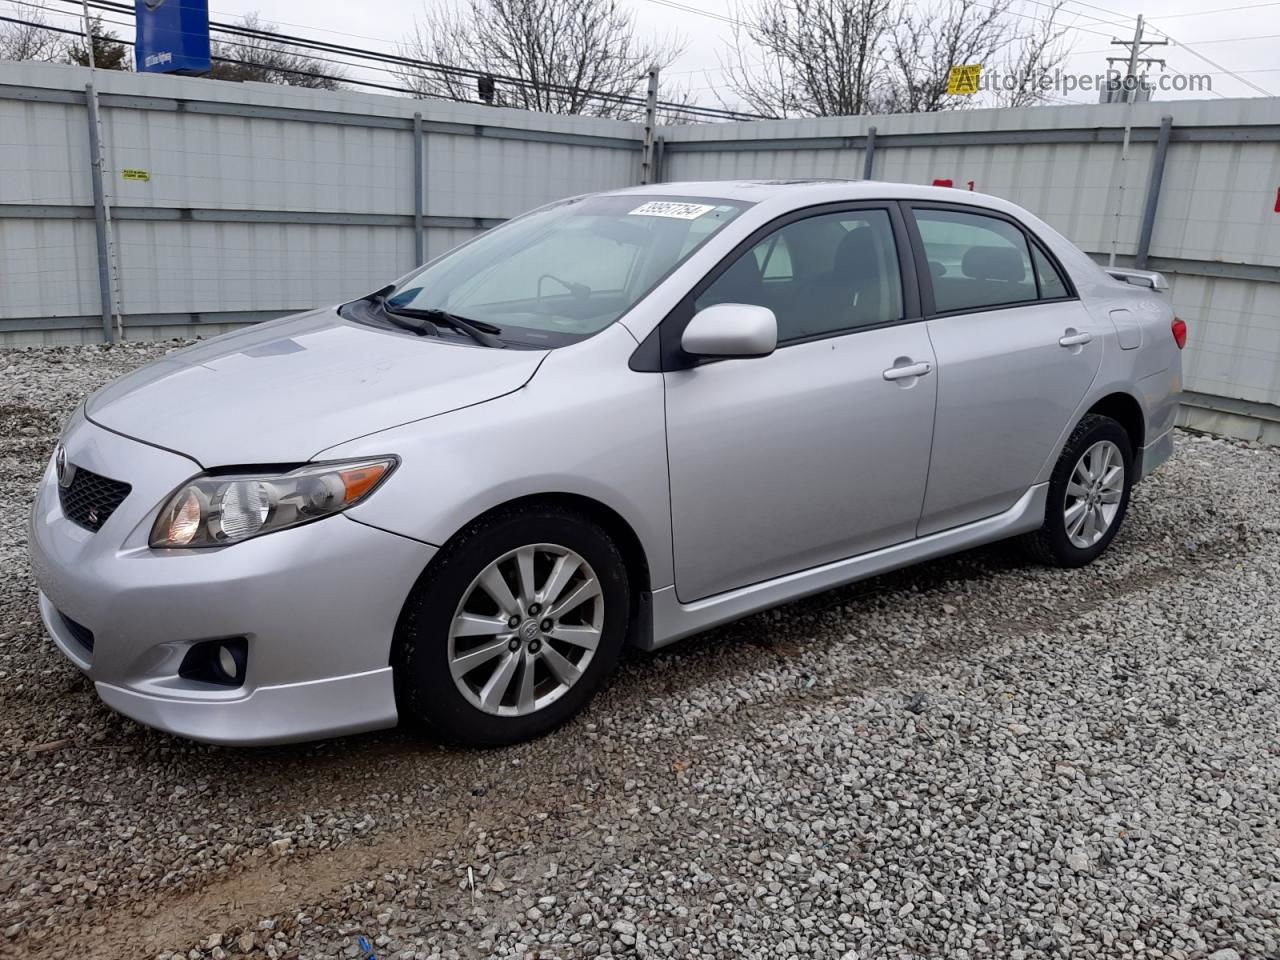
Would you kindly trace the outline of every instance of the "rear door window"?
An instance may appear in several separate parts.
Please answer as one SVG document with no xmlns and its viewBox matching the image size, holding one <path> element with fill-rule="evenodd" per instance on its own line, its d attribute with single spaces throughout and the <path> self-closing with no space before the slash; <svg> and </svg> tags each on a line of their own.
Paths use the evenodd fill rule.
<svg viewBox="0 0 1280 960">
<path fill-rule="evenodd" d="M 1037 280 L 1026 236 L 1018 227 L 1000 218 L 950 210 L 914 209 L 914 215 L 927 258 L 934 293 L 935 309 L 940 313 L 1004 306 L 1038 299 Z"/>
</svg>

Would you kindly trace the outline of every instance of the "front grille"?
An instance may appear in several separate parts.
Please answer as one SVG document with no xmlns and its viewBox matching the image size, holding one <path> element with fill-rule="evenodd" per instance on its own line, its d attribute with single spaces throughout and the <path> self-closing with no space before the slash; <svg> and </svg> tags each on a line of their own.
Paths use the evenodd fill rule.
<svg viewBox="0 0 1280 960">
<path fill-rule="evenodd" d="M 102 527 L 131 491 L 131 485 L 104 477 L 82 468 L 76 468 L 70 485 L 66 487 L 59 486 L 59 495 L 63 512 L 69 519 L 88 530 L 96 532 Z"/>
<path fill-rule="evenodd" d="M 94 646 L 94 633 L 86 627 L 60 612 L 58 613 L 68 632 L 89 652 L 93 652 Z"/>
</svg>

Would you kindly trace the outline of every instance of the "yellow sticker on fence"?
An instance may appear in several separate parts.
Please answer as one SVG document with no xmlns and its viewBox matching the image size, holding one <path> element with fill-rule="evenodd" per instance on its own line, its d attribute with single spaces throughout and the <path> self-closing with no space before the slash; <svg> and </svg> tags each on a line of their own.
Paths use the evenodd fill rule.
<svg viewBox="0 0 1280 960">
<path fill-rule="evenodd" d="M 122 170 L 123 179 L 133 181 L 150 182 L 150 176 L 149 171 L 141 169 L 133 169 L 131 168 Z"/>
<path fill-rule="evenodd" d="M 973 95 L 979 91 L 979 83 L 983 64 L 972 64 L 952 67 L 949 73 L 947 93 L 953 95 Z"/>
</svg>

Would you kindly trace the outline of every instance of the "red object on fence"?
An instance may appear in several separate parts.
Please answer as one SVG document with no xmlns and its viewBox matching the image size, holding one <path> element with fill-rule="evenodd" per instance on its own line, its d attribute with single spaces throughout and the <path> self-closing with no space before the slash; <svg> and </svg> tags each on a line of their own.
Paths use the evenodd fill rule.
<svg viewBox="0 0 1280 960">
<path fill-rule="evenodd" d="M 1280 188 L 1277 191 L 1277 197 L 1275 209 L 1276 212 L 1280 213 Z"/>
<path fill-rule="evenodd" d="M 954 185 L 953 180 L 949 179 L 934 179 L 932 185 L 943 187 L 953 187 Z"/>
</svg>

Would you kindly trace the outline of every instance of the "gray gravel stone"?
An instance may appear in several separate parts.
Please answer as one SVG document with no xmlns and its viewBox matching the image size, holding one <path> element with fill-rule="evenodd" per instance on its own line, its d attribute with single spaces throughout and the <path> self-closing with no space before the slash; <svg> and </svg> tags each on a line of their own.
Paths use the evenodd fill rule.
<svg viewBox="0 0 1280 960">
<path fill-rule="evenodd" d="M 0 952 L 32 958 L 215 957 L 358 958 L 363 935 L 383 957 L 893 958 L 1160 957 L 1219 960 L 1280 956 L 1280 686 L 1280 451 L 1182 434 L 1174 461 L 1136 489 L 1125 528 L 1107 555 L 1081 571 L 1040 569 L 998 544 L 787 605 L 651 655 L 628 654 L 616 678 L 582 717 L 545 740 L 500 751 L 453 752 L 398 731 L 252 752 L 206 747 L 145 729 L 104 709 L 89 683 L 43 639 L 24 549 L 29 496 L 66 415 L 86 392 L 173 344 L 0 352 L 0 527 Z"/>
</svg>

